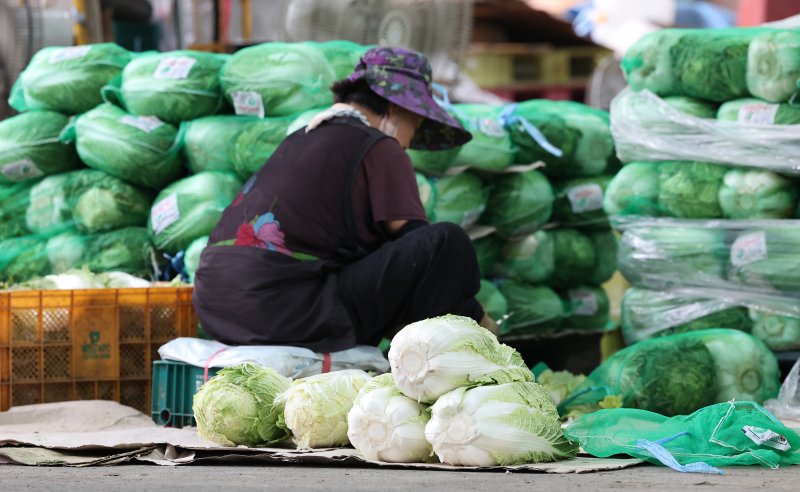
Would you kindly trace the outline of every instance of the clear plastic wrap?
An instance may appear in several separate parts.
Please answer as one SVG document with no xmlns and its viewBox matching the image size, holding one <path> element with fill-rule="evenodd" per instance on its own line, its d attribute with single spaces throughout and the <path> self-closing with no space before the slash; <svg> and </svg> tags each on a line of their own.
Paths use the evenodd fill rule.
<svg viewBox="0 0 800 492">
<path fill-rule="evenodd" d="M 615 217 L 613 221 L 617 229 L 623 232 L 620 244 L 618 262 L 620 271 L 633 285 L 657 290 L 684 287 L 706 287 L 715 289 L 796 296 L 800 294 L 800 220 L 693 220 Z"/>
<path fill-rule="evenodd" d="M 635 92 L 627 88 L 613 100 L 611 106 L 611 131 L 614 138 L 618 156 L 623 162 L 665 160 L 692 160 L 765 169 L 783 173 L 800 174 L 800 125 L 749 124 L 694 117 L 675 108 L 650 91 Z"/>
</svg>

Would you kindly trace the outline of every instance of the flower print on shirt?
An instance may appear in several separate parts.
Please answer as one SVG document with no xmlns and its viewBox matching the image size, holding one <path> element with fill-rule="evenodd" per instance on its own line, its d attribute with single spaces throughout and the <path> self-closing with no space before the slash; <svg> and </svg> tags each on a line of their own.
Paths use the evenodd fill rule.
<svg viewBox="0 0 800 492">
<path fill-rule="evenodd" d="M 270 212 L 257 217 L 254 221 L 240 225 L 237 230 L 236 237 L 234 244 L 238 246 L 247 246 L 260 248 L 281 253 L 287 255 L 292 256 L 293 252 L 285 246 L 285 236 L 283 232 L 280 228 L 280 224 L 272 213 Z"/>
</svg>

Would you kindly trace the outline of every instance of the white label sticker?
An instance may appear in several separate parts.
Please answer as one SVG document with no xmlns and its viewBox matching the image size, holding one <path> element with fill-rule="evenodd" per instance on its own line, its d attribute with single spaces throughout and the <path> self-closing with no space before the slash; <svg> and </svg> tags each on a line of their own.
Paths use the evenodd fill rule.
<svg viewBox="0 0 800 492">
<path fill-rule="evenodd" d="M 505 135 L 504 131 L 502 127 L 496 120 L 489 118 L 484 118 L 479 120 L 478 127 L 482 133 L 488 136 L 496 138 L 501 138 Z"/>
<path fill-rule="evenodd" d="M 749 104 L 745 104 L 740 107 L 738 114 L 738 123 L 752 124 L 771 125 L 775 124 L 776 115 L 779 108 L 779 104 L 757 103 L 753 103 Z"/>
<path fill-rule="evenodd" d="M 571 302 L 573 315 L 590 316 L 596 315 L 598 312 L 598 304 L 596 296 L 593 292 L 586 290 L 571 290 L 568 294 Z"/>
<path fill-rule="evenodd" d="M 3 165 L 0 169 L 1 174 L 11 181 L 18 182 L 42 176 L 45 175 L 30 158 L 24 158 L 24 159 L 11 163 Z"/>
<path fill-rule="evenodd" d="M 739 236 L 731 246 L 730 260 L 732 265 L 738 267 L 744 266 L 767 258 L 768 254 L 766 242 L 766 236 L 764 231 L 759 231 Z"/>
<path fill-rule="evenodd" d="M 233 93 L 233 102 L 235 111 L 237 115 L 245 115 L 264 117 L 264 110 L 263 99 L 259 93 L 250 91 L 239 91 Z"/>
<path fill-rule="evenodd" d="M 787 451 L 791 450 L 791 446 L 785 437 L 769 429 L 758 428 L 753 426 L 745 426 L 741 429 L 745 435 L 755 443 L 760 446 L 764 446 L 782 451 Z"/>
<path fill-rule="evenodd" d="M 119 122 L 134 127 L 146 133 L 148 133 L 165 124 L 155 116 L 138 116 L 126 115 L 121 117 Z"/>
<path fill-rule="evenodd" d="M 52 64 L 70 60 L 85 57 L 91 49 L 91 45 L 83 45 L 81 46 L 68 47 L 54 50 L 49 56 L 48 59 L 49 63 Z"/>
<path fill-rule="evenodd" d="M 153 78 L 158 79 L 173 79 L 178 80 L 187 78 L 193 66 L 197 61 L 194 57 L 168 57 L 161 60 L 153 74 Z"/>
<path fill-rule="evenodd" d="M 151 220 L 153 231 L 157 234 L 159 234 L 172 224 L 180 219 L 180 213 L 178 205 L 178 199 L 177 194 L 173 193 L 168 196 L 154 205 L 151 211 Z"/>
<path fill-rule="evenodd" d="M 578 213 L 594 211 L 602 209 L 603 205 L 603 191 L 601 186 L 595 183 L 589 183 L 572 187 L 567 190 L 567 195 L 573 212 Z"/>
</svg>

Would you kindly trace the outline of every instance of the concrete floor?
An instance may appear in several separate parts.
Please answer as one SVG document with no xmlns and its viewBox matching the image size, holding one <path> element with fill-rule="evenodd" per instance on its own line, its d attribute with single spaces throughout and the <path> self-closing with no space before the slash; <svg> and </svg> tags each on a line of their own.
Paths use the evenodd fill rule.
<svg viewBox="0 0 800 492">
<path fill-rule="evenodd" d="M 354 492 L 426 491 L 447 492 L 486 491 L 546 491 L 579 490 L 583 492 L 598 490 L 695 490 L 750 491 L 761 488 L 771 491 L 800 489 L 800 467 L 772 470 L 753 467 L 732 469 L 724 476 L 685 474 L 654 466 L 641 466 L 619 471 L 565 475 L 518 473 L 452 472 L 362 468 L 294 466 L 197 466 L 163 467 L 152 465 L 127 465 L 89 468 L 31 467 L 0 464 L 0 491 L 65 491 L 98 492 L 131 491 L 169 492 L 173 491 L 214 492 L 234 490 L 285 491 L 295 492 L 344 490 Z"/>
</svg>

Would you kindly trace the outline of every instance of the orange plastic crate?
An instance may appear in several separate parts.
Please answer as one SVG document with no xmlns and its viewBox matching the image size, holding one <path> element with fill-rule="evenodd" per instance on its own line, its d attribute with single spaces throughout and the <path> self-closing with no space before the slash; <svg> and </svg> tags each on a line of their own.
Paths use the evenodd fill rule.
<svg viewBox="0 0 800 492">
<path fill-rule="evenodd" d="M 191 301 L 192 287 L 160 287 L 144 289 L 100 289 L 96 290 L 0 292 L 0 411 L 19 405 L 85 399 L 105 399 L 118 401 L 148 413 L 151 399 L 151 362 L 158 359 L 157 349 L 164 343 L 178 337 L 197 336 L 197 321 Z"/>
</svg>

